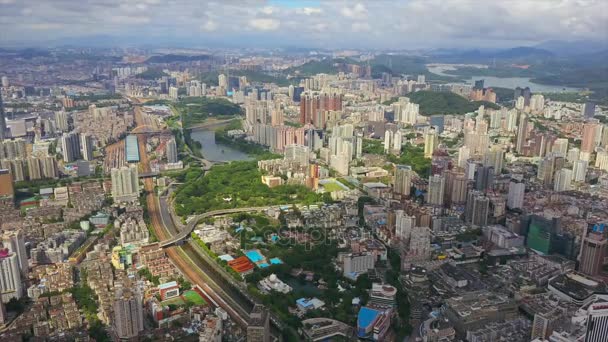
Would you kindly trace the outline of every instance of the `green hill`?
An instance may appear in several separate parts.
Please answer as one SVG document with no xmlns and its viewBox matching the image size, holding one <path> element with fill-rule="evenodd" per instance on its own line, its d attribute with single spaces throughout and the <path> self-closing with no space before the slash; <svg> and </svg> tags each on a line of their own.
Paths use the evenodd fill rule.
<svg viewBox="0 0 608 342">
<path fill-rule="evenodd" d="M 194 97 L 185 97 L 173 105 L 176 110 L 184 117 L 184 127 L 189 127 L 194 124 L 200 123 L 210 117 L 223 118 L 228 118 L 242 114 L 242 110 L 240 106 L 232 103 L 226 99 L 222 98 Z"/>
<path fill-rule="evenodd" d="M 288 74 L 296 73 L 300 75 L 304 75 L 309 76 L 319 74 L 319 73 L 334 74 L 338 73 L 338 68 L 333 64 L 335 64 L 334 60 L 330 59 L 325 59 L 318 61 L 311 61 L 307 62 L 300 66 L 288 69 L 287 72 Z"/>
<path fill-rule="evenodd" d="M 230 70 L 229 76 L 245 76 L 249 82 L 258 83 L 273 83 L 279 86 L 287 86 L 291 83 L 286 78 L 282 77 L 278 77 L 261 72 L 257 71 L 241 70 Z M 211 85 L 218 85 L 218 77 L 220 73 L 228 74 L 225 72 L 213 71 L 200 74 L 200 80 L 205 83 Z"/>
<path fill-rule="evenodd" d="M 145 71 L 136 75 L 137 78 L 149 80 L 153 80 L 158 79 L 164 76 L 168 76 L 170 75 L 166 73 L 161 70 L 155 69 L 149 69 Z"/>
<path fill-rule="evenodd" d="M 480 105 L 483 105 L 487 108 L 497 109 L 500 108 L 498 105 L 484 101 L 470 101 L 465 98 L 450 92 L 442 92 L 420 91 L 409 95 L 410 101 L 420 105 L 420 113 L 427 116 L 437 114 L 465 114 L 477 110 Z"/>
</svg>

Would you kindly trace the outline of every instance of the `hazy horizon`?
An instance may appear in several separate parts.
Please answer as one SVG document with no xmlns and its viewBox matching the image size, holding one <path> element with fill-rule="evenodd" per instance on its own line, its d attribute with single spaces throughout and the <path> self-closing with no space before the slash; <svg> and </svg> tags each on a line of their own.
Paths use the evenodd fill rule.
<svg viewBox="0 0 608 342">
<path fill-rule="evenodd" d="M 480 3 L 469 0 L 456 0 L 362 1 L 358 2 L 298 0 L 186 1 L 143 0 L 139 1 L 97 0 L 72 1 L 68 0 L 0 0 L 0 22 L 3 28 L 0 34 L 0 46 L 38 46 L 43 47 L 63 45 L 136 46 L 186 46 L 255 47 L 366 48 L 403 50 L 437 48 L 506 48 L 518 46 L 534 46 L 545 41 L 595 41 L 604 45 L 608 40 L 608 2 L 600 0 L 529 1 L 519 0 Z"/>
</svg>

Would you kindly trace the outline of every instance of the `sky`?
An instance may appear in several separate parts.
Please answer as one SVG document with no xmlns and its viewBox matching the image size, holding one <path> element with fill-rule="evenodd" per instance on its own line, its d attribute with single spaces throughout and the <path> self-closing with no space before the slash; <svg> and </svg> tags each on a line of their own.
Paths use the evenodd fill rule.
<svg viewBox="0 0 608 342">
<path fill-rule="evenodd" d="M 46 46 L 61 43 L 91 43 L 100 42 L 135 45 L 155 44 L 188 47 L 214 46 L 348 48 L 416 49 L 423 48 L 468 48 L 530 46 L 549 40 L 581 40 L 608 41 L 608 0 L 379 0 L 357 1 L 327 0 L 96 0 L 0 0 L 0 46 L 16 45 Z"/>
</svg>

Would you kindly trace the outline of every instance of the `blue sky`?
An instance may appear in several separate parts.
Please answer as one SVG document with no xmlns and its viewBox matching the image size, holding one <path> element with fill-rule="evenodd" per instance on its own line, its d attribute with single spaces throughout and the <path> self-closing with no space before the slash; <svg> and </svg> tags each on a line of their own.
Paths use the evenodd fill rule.
<svg viewBox="0 0 608 342">
<path fill-rule="evenodd" d="M 0 45 L 22 44 L 39 45 L 55 44 L 59 41 L 68 43 L 76 38 L 101 36 L 114 39 L 118 43 L 138 44 L 156 42 L 161 45 L 168 43 L 192 46 L 225 45 L 255 47 L 265 47 L 374 48 L 405 49 L 451 47 L 507 47 L 536 44 L 548 40 L 608 40 L 608 0 L 423 0 L 391 1 L 387 0 L 361 1 L 331 0 L 326 1 L 286 0 L 0 0 Z"/>
</svg>

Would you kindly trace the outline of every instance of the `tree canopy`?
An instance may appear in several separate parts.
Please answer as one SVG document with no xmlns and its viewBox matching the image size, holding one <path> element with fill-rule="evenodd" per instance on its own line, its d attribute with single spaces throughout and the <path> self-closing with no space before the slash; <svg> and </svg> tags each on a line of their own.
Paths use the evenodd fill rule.
<svg viewBox="0 0 608 342">
<path fill-rule="evenodd" d="M 488 108 L 497 109 L 500 107 L 495 104 L 484 101 L 470 101 L 463 97 L 450 92 L 419 91 L 408 95 L 411 102 L 416 103 L 420 105 L 420 113 L 423 115 L 446 114 L 465 114 L 477 110 L 481 104 Z"/>
<path fill-rule="evenodd" d="M 271 188 L 261 182 L 261 173 L 257 168 L 257 161 L 236 161 L 226 165 L 215 165 L 204 177 L 191 180 L 178 189 L 176 197 L 176 212 L 180 215 L 187 215 L 205 212 L 218 209 L 246 207 L 253 207 L 293 203 L 301 203 L 310 204 L 322 201 L 322 197 L 301 185 L 283 185 Z"/>
</svg>

